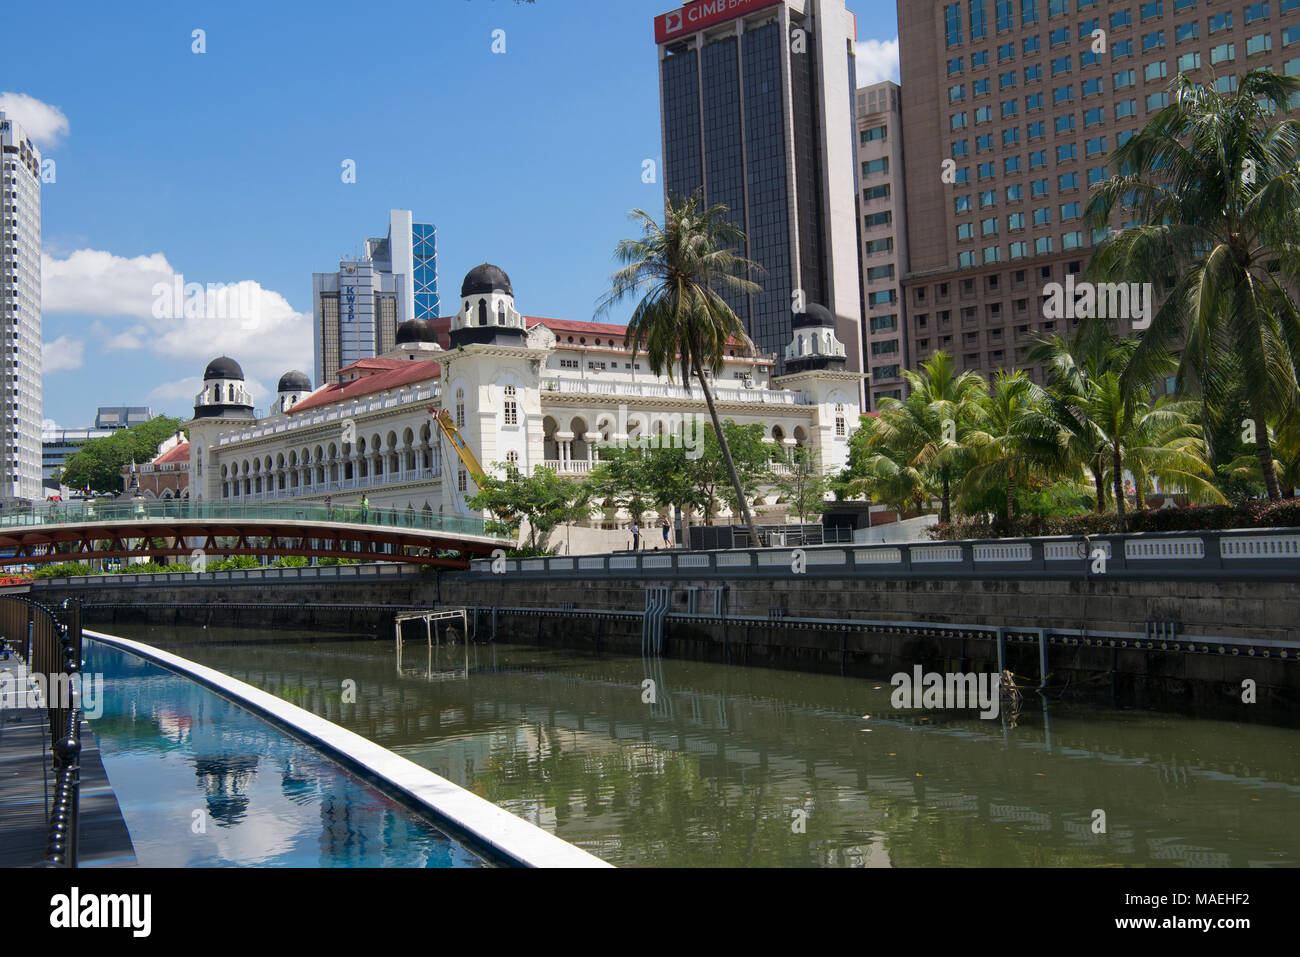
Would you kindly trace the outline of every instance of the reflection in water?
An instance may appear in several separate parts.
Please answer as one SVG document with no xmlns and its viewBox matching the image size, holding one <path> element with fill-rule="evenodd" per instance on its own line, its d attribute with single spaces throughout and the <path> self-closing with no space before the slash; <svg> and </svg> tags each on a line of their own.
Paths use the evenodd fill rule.
<svg viewBox="0 0 1300 957">
<path fill-rule="evenodd" d="M 139 658 L 95 642 L 87 642 L 86 671 L 105 674 L 104 712 L 92 725 L 141 866 L 483 866 L 483 862 L 426 821 L 297 740 L 205 688 Z"/>
<path fill-rule="evenodd" d="M 1053 702 L 1048 713 L 1038 694 L 1025 694 L 1020 712 L 1003 707 L 998 720 L 982 720 L 972 711 L 895 711 L 889 682 L 669 659 L 645 659 L 497 644 L 434 649 L 410 642 L 399 673 L 392 641 L 262 645 L 185 645 L 177 651 L 269 691 L 368 737 L 613 863 L 694 866 L 845 866 L 1294 865 L 1300 862 L 1300 732 L 1285 728 Z M 129 636 L 157 643 L 190 638 L 182 629 L 139 629 Z M 1107 833 L 1093 833 L 1093 810 L 1106 811 Z M 344 680 L 356 681 L 355 704 L 340 694 Z"/>
</svg>

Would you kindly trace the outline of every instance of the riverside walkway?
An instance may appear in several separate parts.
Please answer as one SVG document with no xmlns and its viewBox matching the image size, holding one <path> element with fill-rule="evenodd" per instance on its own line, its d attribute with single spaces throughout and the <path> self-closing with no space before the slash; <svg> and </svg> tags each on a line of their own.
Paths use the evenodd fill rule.
<svg viewBox="0 0 1300 957">
<path fill-rule="evenodd" d="M 0 867 L 37 867 L 45 865 L 49 815 L 48 787 L 51 776 L 51 763 L 48 716 L 44 708 L 16 707 L 17 697 L 12 692 L 0 697 Z M 78 867 L 135 866 L 136 860 L 131 839 L 102 763 L 97 742 L 83 718 L 81 730 Z M 27 666 L 15 656 L 0 662 L 0 669 L 11 689 L 27 687 Z"/>
</svg>

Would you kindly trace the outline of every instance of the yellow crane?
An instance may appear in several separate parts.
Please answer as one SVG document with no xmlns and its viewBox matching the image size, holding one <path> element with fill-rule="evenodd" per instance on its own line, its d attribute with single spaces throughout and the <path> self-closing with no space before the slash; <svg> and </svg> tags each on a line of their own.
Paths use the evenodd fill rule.
<svg viewBox="0 0 1300 957">
<path fill-rule="evenodd" d="M 486 478 L 484 471 L 476 458 L 468 447 L 455 424 L 451 414 L 445 410 L 440 411 L 430 407 L 429 412 L 434 415 L 435 420 L 464 465 L 467 471 L 476 484 L 482 485 L 482 480 Z"/>
</svg>

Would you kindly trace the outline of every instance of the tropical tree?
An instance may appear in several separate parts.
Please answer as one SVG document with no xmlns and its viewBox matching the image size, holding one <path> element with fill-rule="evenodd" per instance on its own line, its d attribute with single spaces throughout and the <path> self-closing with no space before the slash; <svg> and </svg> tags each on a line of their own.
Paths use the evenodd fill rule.
<svg viewBox="0 0 1300 957">
<path fill-rule="evenodd" d="M 759 273 L 762 267 L 734 251 L 745 244 L 745 234 L 726 218 L 726 206 L 704 207 L 701 192 L 684 199 L 671 194 L 665 208 L 663 225 L 642 209 L 633 210 L 629 216 L 643 228 L 641 238 L 620 240 L 614 254 L 623 265 L 611 278 L 611 287 L 597 307 L 598 316 L 630 296 L 640 297 L 626 330 L 625 343 L 636 354 L 644 352 L 653 373 L 673 380 L 676 367 L 688 391 L 693 376 L 701 387 L 737 501 L 754 542 L 761 542 L 717 412 L 709 377 L 721 372 L 727 352 L 737 346 L 752 351 L 753 344 L 723 295 L 742 296 L 761 292 L 759 285 L 747 277 Z"/>
<path fill-rule="evenodd" d="M 516 536 L 525 522 L 528 526 L 527 550 L 535 554 L 547 550 L 551 533 L 561 524 L 584 521 L 591 515 L 592 486 L 589 481 L 574 482 L 560 477 L 555 470 L 540 466 L 534 468 L 531 475 L 524 476 L 514 465 L 506 465 L 505 479 L 488 476 L 475 480 L 481 490 L 466 502 L 472 509 L 488 511 L 493 517 L 488 523 L 489 530 Z"/>
<path fill-rule="evenodd" d="M 889 505 L 900 513 L 923 510 L 932 490 L 924 469 L 913 462 L 906 450 L 890 447 L 883 437 L 884 424 L 878 416 L 862 416 L 860 427 L 850 440 L 849 459 L 841 480 L 842 494 L 847 497 L 868 496 L 872 501 Z"/>
<path fill-rule="evenodd" d="M 908 370 L 904 374 L 909 386 L 907 400 L 886 399 L 882 404 L 877 435 L 881 447 L 903 455 L 906 462 L 930 477 L 934 492 L 940 499 L 940 522 L 949 523 L 954 484 L 960 480 L 971 461 L 970 450 L 966 443 L 988 391 L 985 380 L 972 370 L 957 372 L 953 355 L 941 350 L 923 363 L 919 372 Z"/>
<path fill-rule="evenodd" d="M 996 487 L 1005 493 L 999 509 L 1008 522 L 1013 518 L 1017 489 L 1051 480 L 1073 478 L 1078 469 L 1068 454 L 1069 437 L 1051 413 L 1044 390 L 1031 381 L 1023 371 L 1009 372 L 1004 370 L 997 373 L 992 387 L 981 403 L 978 417 L 964 440 L 972 460 L 959 488 L 959 498 L 968 514 L 979 510 L 971 503 L 986 500 L 988 491 Z"/>
<path fill-rule="evenodd" d="M 1076 405 L 1081 415 L 1089 424 L 1094 440 L 1101 443 L 1100 470 L 1112 483 L 1120 531 L 1125 528 L 1126 516 L 1123 476 L 1126 470 L 1134 477 L 1134 508 L 1145 508 L 1144 497 L 1154 476 L 1166 485 L 1182 488 L 1194 502 L 1221 503 L 1226 500 L 1213 483 L 1214 473 L 1209 463 L 1201 427 L 1196 420 L 1199 410 L 1198 402 L 1166 396 L 1154 401 L 1125 396 L 1121 373 L 1111 370 L 1090 382 L 1085 399 Z"/>
<path fill-rule="evenodd" d="M 90 489 L 95 492 L 116 494 L 124 491 L 122 469 L 133 462 L 142 463 L 153 460 L 160 444 L 180 430 L 183 420 L 173 417 L 157 416 L 147 422 L 115 431 L 110 435 L 88 441 L 66 460 L 57 477 L 62 484 L 73 489 Z"/>
<path fill-rule="evenodd" d="M 763 441 L 764 426 L 760 423 L 740 425 L 729 419 L 723 422 L 721 432 L 705 431 L 701 453 L 695 458 L 687 458 L 682 464 L 682 477 L 690 482 L 693 488 L 692 500 L 703 510 L 706 524 L 711 524 L 720 501 L 727 504 L 733 514 L 743 511 L 748 517 L 749 501 L 756 496 L 761 485 L 771 482 L 769 447 Z M 729 452 L 723 455 L 724 446 Z"/>
<path fill-rule="evenodd" d="M 1119 339 L 1103 328 L 1095 325 L 1087 328 L 1071 344 L 1059 335 L 1034 338 L 1027 357 L 1030 361 L 1043 364 L 1048 382 L 1046 394 L 1049 410 L 1067 437 L 1070 452 L 1092 476 L 1095 490 L 1095 512 L 1104 514 L 1106 506 L 1107 441 L 1104 430 L 1090 415 L 1097 397 L 1098 384 L 1106 373 L 1122 373 L 1137 344 L 1136 339 Z"/>
<path fill-rule="evenodd" d="M 1252 415 L 1257 428 L 1256 454 L 1270 500 L 1281 496 L 1265 422 L 1289 414 L 1296 406 L 1300 360 L 1300 313 L 1291 292 L 1300 285 L 1300 120 L 1285 114 L 1300 82 L 1259 68 L 1245 74 L 1235 92 L 1221 94 L 1181 73 L 1170 87 L 1170 103 L 1110 157 L 1120 174 L 1101 184 L 1084 214 L 1093 230 L 1109 227 L 1121 209 L 1131 224 L 1099 245 L 1088 266 L 1088 279 L 1111 283 L 1149 283 L 1159 303 L 1123 375 L 1124 392 L 1134 396 L 1178 351 L 1177 392 L 1197 391 L 1208 405 L 1220 402 L 1229 388 L 1224 357 L 1234 354 L 1251 389 Z"/>
<path fill-rule="evenodd" d="M 771 479 L 773 486 L 778 490 L 785 502 L 788 512 L 803 522 L 820 517 L 825 509 L 825 497 L 830 488 L 830 480 L 821 470 L 807 448 L 799 447 L 791 450 L 789 469 L 774 474 Z"/>
</svg>

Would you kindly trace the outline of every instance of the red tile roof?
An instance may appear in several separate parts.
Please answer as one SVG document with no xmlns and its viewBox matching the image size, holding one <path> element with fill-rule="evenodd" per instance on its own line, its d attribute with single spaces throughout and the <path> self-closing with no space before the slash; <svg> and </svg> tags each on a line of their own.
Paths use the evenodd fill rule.
<svg viewBox="0 0 1300 957">
<path fill-rule="evenodd" d="M 190 449 L 190 442 L 181 442 L 166 452 L 152 459 L 149 464 L 155 465 L 168 464 L 180 462 L 188 462 Z"/>
<path fill-rule="evenodd" d="M 599 348 L 611 348 L 606 342 L 605 336 L 612 340 L 612 347 L 624 352 L 631 352 L 624 345 L 627 326 L 620 324 L 570 320 L 539 317 L 525 317 L 527 327 L 531 329 L 540 323 L 555 333 L 561 345 L 567 346 L 571 344 L 560 338 L 560 332 L 566 335 L 577 334 L 584 336 L 590 335 L 602 340 Z M 733 341 L 731 345 L 739 347 L 740 343 Z"/>
<path fill-rule="evenodd" d="M 294 414 L 331 404 L 364 396 L 439 377 L 441 372 L 439 363 L 425 360 L 401 360 L 366 358 L 340 369 L 341 376 L 351 372 L 363 372 L 360 378 L 348 382 L 330 385 L 319 390 L 290 409 L 288 414 Z"/>
</svg>

